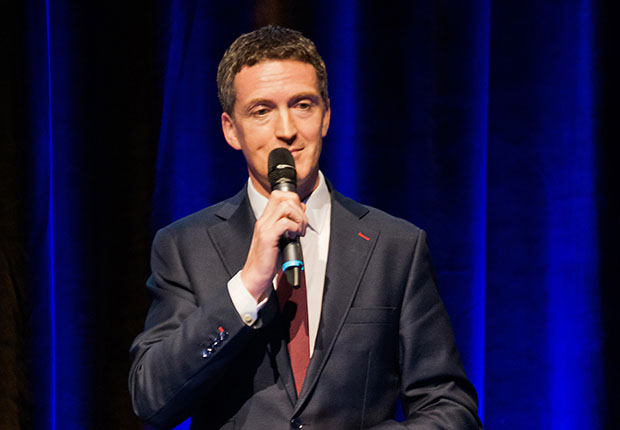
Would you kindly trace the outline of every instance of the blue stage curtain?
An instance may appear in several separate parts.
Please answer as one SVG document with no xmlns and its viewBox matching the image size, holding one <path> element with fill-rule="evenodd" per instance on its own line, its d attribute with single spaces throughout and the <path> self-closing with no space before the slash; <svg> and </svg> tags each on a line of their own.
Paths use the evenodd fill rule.
<svg viewBox="0 0 620 430">
<path fill-rule="evenodd" d="M 616 291 L 620 269 L 615 248 L 619 240 L 615 120 L 611 112 L 617 87 L 612 35 L 617 33 L 611 3 L 590 0 L 498 2 L 488 0 L 379 3 L 348 1 L 287 2 L 282 0 L 211 2 L 172 0 L 158 2 L 87 4 L 65 0 L 10 1 L 1 43 L 10 61 L 1 74 L 2 135 L 0 185 L 1 338 L 0 369 L 16 377 L 0 380 L 0 427 L 26 429 L 145 428 L 133 415 L 126 386 L 129 344 L 141 329 L 149 303 L 145 290 L 150 242 L 157 228 L 236 193 L 247 179 L 244 159 L 223 140 L 215 79 L 218 62 L 227 46 L 240 34 L 269 23 L 295 27 L 314 40 L 328 67 L 332 117 L 320 168 L 343 194 L 409 220 L 427 231 L 442 296 L 452 320 L 465 367 L 479 394 L 481 418 L 487 429 L 611 429 L 619 422 L 618 317 Z"/>
</svg>

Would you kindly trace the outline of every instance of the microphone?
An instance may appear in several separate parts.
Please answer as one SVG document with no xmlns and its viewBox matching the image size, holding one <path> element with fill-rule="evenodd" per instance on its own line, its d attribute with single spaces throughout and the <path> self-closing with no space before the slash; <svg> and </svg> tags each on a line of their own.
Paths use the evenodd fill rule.
<svg viewBox="0 0 620 430">
<path fill-rule="evenodd" d="M 288 149 L 280 147 L 271 151 L 268 158 L 268 178 L 272 191 L 277 190 L 291 192 L 296 192 L 297 178 L 294 159 L 291 153 Z M 282 268 L 289 284 L 295 288 L 299 288 L 301 284 L 301 272 L 304 268 L 302 252 L 301 246 L 298 237 L 290 238 L 288 232 L 285 232 L 280 239 L 279 244 L 283 263 Z"/>
</svg>

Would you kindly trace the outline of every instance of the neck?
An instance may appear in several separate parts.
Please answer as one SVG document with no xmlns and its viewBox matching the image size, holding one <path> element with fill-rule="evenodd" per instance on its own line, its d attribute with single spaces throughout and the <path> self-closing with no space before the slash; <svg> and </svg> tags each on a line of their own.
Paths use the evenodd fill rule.
<svg viewBox="0 0 620 430">
<path fill-rule="evenodd" d="M 320 180 L 318 170 L 308 178 L 312 180 L 310 180 L 298 185 L 297 190 L 298 195 L 300 196 L 300 200 L 303 201 L 307 199 L 314 190 L 318 187 Z M 255 189 L 262 195 L 268 199 L 271 192 L 271 188 L 268 182 L 264 183 L 261 181 L 256 179 L 250 172 L 250 179 Z M 310 186 L 306 185 L 308 184 L 313 184 Z M 312 175 L 314 178 L 311 179 Z"/>
<path fill-rule="evenodd" d="M 301 201 L 305 201 L 319 185 L 319 175 L 317 170 L 311 175 L 307 178 L 308 180 L 298 185 L 297 191 L 300 197 Z"/>
</svg>

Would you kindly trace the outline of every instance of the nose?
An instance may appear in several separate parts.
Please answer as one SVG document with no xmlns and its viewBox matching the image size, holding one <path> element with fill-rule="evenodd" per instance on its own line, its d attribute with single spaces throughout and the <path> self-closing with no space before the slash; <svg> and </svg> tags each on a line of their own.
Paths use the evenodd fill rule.
<svg viewBox="0 0 620 430">
<path fill-rule="evenodd" d="M 288 109 L 284 109 L 279 112 L 279 114 L 275 130 L 275 135 L 278 140 L 283 142 L 289 145 L 293 144 L 296 139 L 297 131 L 295 121 L 291 113 Z"/>
</svg>

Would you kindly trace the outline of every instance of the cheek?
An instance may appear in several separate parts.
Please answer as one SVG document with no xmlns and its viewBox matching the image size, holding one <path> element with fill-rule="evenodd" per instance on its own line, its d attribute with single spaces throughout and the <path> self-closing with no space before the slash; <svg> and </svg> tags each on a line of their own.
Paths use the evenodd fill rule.
<svg viewBox="0 0 620 430">
<path fill-rule="evenodd" d="M 299 175 L 308 175 L 311 171 L 317 167 L 319 163 L 318 164 L 320 153 L 320 145 L 318 145 L 313 148 L 311 152 L 308 153 L 306 157 L 304 157 L 298 164 L 297 169 Z"/>
<path fill-rule="evenodd" d="M 247 164 L 253 170 L 266 176 L 266 172 L 268 168 L 267 163 L 267 157 L 260 152 L 246 146 L 243 150 L 243 154 Z"/>
</svg>

